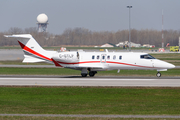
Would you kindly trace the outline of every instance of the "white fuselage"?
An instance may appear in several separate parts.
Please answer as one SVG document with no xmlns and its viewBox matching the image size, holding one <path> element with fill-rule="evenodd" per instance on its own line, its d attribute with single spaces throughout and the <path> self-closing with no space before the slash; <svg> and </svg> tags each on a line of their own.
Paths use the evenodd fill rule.
<svg viewBox="0 0 180 120">
<path fill-rule="evenodd" d="M 83 52 L 62 52 L 56 53 L 53 57 L 53 59 L 57 61 L 60 65 L 64 67 L 77 69 L 82 68 L 90 68 L 92 72 L 93 71 L 111 70 L 118 69 L 156 69 L 159 71 L 161 71 L 166 70 L 170 68 L 174 68 L 175 66 L 171 64 L 154 58 L 146 53 L 142 53 L 124 52 L 85 52 L 81 51 Z"/>
</svg>

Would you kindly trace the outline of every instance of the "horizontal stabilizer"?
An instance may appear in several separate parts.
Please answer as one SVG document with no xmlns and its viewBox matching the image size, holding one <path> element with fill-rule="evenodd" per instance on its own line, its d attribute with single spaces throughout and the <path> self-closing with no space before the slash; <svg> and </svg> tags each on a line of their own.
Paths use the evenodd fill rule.
<svg viewBox="0 0 180 120">
<path fill-rule="evenodd" d="M 41 62 L 45 62 L 45 60 L 40 59 L 26 55 L 24 55 L 25 57 L 23 61 L 23 63 L 32 63 Z"/>
<path fill-rule="evenodd" d="M 26 39 L 27 38 L 28 39 L 33 37 L 29 34 L 19 34 L 17 35 L 4 35 L 4 37 L 8 37 L 11 38 L 9 37 L 16 38 L 25 38 Z"/>
</svg>

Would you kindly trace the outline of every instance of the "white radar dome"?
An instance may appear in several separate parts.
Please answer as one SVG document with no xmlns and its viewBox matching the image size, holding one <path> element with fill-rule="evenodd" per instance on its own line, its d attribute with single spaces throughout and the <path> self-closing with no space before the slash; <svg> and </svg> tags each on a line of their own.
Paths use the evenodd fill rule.
<svg viewBox="0 0 180 120">
<path fill-rule="evenodd" d="M 47 23 L 48 22 L 48 18 L 46 14 L 42 13 L 44 14 L 39 14 L 37 17 L 38 24 L 39 23 Z"/>
</svg>

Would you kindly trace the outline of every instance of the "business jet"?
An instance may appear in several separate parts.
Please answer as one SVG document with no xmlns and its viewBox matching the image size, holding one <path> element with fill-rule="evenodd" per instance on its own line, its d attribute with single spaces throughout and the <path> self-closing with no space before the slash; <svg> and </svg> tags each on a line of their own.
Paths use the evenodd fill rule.
<svg viewBox="0 0 180 120">
<path fill-rule="evenodd" d="M 57 67 L 60 67 L 78 70 L 82 71 L 81 72 L 81 76 L 85 78 L 88 74 L 91 78 L 92 77 L 99 71 L 114 70 L 118 70 L 118 72 L 123 69 L 127 69 L 146 70 L 157 70 L 157 74 L 156 75 L 157 77 L 161 77 L 161 75 L 160 71 L 167 71 L 167 69 L 171 69 L 176 67 L 174 65 L 157 59 L 150 55 L 146 53 L 123 52 L 108 52 L 108 50 L 107 50 L 103 52 L 86 52 L 82 50 L 76 51 L 68 51 L 64 52 L 60 51 L 50 51 L 44 50 L 30 34 L 19 34 L 15 35 L 5 35 L 5 37 L 9 37 L 16 38 L 18 41 L 24 53 L 24 58 L 23 63 L 29 63 L 44 62 L 53 64 Z"/>
</svg>

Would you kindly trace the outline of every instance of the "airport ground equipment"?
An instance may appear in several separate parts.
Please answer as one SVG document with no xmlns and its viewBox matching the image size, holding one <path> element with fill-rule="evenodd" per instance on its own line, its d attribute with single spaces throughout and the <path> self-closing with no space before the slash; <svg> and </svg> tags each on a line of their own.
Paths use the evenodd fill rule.
<svg viewBox="0 0 180 120">
<path fill-rule="evenodd" d="M 179 50 L 179 46 L 170 46 L 170 51 L 173 52 L 178 52 Z"/>
</svg>

